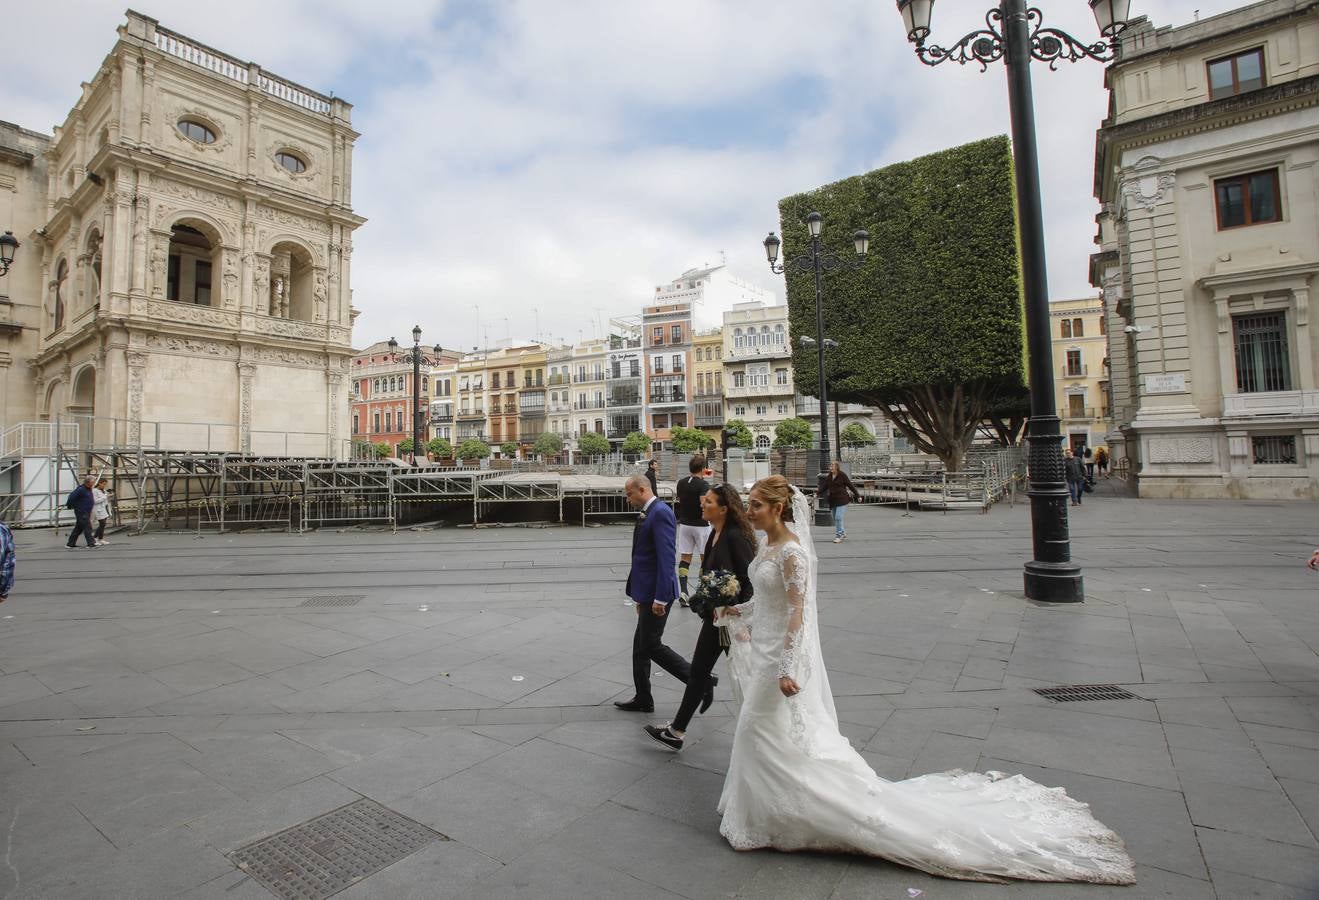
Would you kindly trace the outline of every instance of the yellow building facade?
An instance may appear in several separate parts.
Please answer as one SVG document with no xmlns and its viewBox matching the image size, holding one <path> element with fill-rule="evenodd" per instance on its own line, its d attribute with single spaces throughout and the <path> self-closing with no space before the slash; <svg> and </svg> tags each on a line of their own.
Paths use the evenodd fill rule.
<svg viewBox="0 0 1319 900">
<path fill-rule="evenodd" d="M 1105 444 L 1110 425 L 1110 405 L 1107 339 L 1101 297 L 1057 301 L 1050 303 L 1056 403 L 1066 446 L 1074 448 L 1083 444 L 1093 450 Z"/>
</svg>

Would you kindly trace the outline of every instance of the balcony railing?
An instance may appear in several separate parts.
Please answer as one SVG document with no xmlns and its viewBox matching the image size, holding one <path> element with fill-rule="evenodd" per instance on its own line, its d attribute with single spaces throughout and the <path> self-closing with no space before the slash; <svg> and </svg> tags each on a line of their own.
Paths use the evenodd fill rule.
<svg viewBox="0 0 1319 900">
<path fill-rule="evenodd" d="M 1079 378 L 1088 377 L 1088 365 L 1082 364 L 1078 366 L 1064 365 L 1061 370 L 1061 374 L 1063 378 Z"/>
<path fill-rule="evenodd" d="M 481 418 L 485 418 L 485 412 L 483 408 L 476 408 L 470 410 L 464 409 L 460 409 L 457 414 L 458 419 Z"/>
<path fill-rule="evenodd" d="M 522 418 L 543 418 L 546 414 L 546 410 L 544 406 L 538 407 L 524 407 L 519 410 L 519 416 Z"/>
<path fill-rule="evenodd" d="M 650 403 L 656 405 L 685 404 L 687 401 L 685 394 L 681 392 L 658 392 L 650 394 Z"/>
<path fill-rule="evenodd" d="M 551 375 L 548 379 L 548 384 L 552 386 L 562 385 L 570 383 L 570 377 L 567 375 Z"/>
<path fill-rule="evenodd" d="M 599 382 L 605 380 L 605 375 L 604 371 L 598 371 L 596 372 L 589 372 L 584 375 L 576 375 L 573 379 L 574 383 L 584 383 Z"/>
<path fill-rule="evenodd" d="M 725 421 L 723 415 L 711 416 L 706 416 L 696 415 L 694 419 L 696 427 L 719 427 L 723 425 Z"/>
<path fill-rule="evenodd" d="M 1102 418 L 1104 410 L 1091 407 L 1068 407 L 1059 411 L 1059 418 L 1066 420 L 1078 420 Z"/>
<path fill-rule="evenodd" d="M 582 410 L 596 410 L 605 408 L 605 403 L 602 401 L 598 402 L 591 400 L 586 401 L 577 401 L 572 407 L 573 409 Z"/>
<path fill-rule="evenodd" d="M 790 384 L 778 384 L 772 381 L 767 385 L 757 385 L 731 386 L 726 389 L 726 397 L 731 398 L 740 398 L 770 396 L 792 396 L 795 388 Z"/>
<path fill-rule="evenodd" d="M 607 408 L 618 408 L 637 407 L 642 405 L 640 394 L 627 394 L 623 395 L 612 395 L 607 398 Z"/>
</svg>

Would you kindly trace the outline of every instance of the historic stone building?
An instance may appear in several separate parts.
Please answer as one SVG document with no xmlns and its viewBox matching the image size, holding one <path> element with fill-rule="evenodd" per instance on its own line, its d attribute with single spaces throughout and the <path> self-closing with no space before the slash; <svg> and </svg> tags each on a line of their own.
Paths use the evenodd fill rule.
<svg viewBox="0 0 1319 900">
<path fill-rule="evenodd" d="M 723 337 L 725 412 L 726 419 L 743 421 L 752 432 L 755 450 L 768 450 L 772 445 L 778 423 L 795 417 L 792 349 L 788 327 L 788 306 L 746 300 L 723 314 Z"/>
<path fill-rule="evenodd" d="M 8 396 L 34 397 L 34 418 L 79 414 L 101 443 L 142 441 L 172 449 L 344 456 L 350 443 L 347 396 L 352 324 L 350 269 L 353 231 L 365 221 L 351 210 L 351 158 L 355 139 L 348 102 L 319 94 L 161 27 L 156 21 L 131 11 L 115 45 L 35 164 L 46 169 L 41 227 L 23 235 L 22 264 L 40 269 L 28 377 L 7 381 Z"/>
<path fill-rule="evenodd" d="M 1073 448 L 1083 445 L 1093 450 L 1105 445 L 1110 428 L 1109 415 L 1109 373 L 1108 347 L 1102 297 L 1052 301 L 1050 308 L 1057 406 L 1066 445 Z"/>
<path fill-rule="evenodd" d="M 1111 110 L 1098 135 L 1095 177 L 1101 251 L 1092 260 L 1091 281 L 1104 290 L 1115 429 L 1108 437 L 1117 457 L 1130 459 L 1141 497 L 1319 498 L 1319 330 L 1308 327 L 1309 299 L 1319 264 L 1319 6 L 1315 0 L 1267 0 L 1172 29 L 1138 18 L 1121 34 L 1122 55 L 1107 71 Z"/>
</svg>

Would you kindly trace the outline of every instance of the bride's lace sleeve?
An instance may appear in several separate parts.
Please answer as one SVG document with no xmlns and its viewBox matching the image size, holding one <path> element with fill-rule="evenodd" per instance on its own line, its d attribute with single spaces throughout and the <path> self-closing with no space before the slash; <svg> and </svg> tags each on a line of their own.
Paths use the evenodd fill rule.
<svg viewBox="0 0 1319 900">
<path fill-rule="evenodd" d="M 782 550 L 781 565 L 783 581 L 788 603 L 789 612 L 783 648 L 779 661 L 778 672 L 779 677 L 791 677 L 802 687 L 808 670 L 802 653 L 801 640 L 804 632 L 809 580 L 809 565 L 806 551 L 797 544 L 790 544 Z"/>
</svg>

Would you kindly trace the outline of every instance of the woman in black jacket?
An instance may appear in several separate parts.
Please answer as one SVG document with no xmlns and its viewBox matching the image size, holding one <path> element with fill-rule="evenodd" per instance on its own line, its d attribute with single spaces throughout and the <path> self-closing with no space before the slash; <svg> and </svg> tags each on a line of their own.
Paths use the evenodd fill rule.
<svg viewBox="0 0 1319 900">
<path fill-rule="evenodd" d="M 728 485 L 716 484 L 702 497 L 702 517 L 713 526 L 701 557 L 701 574 L 721 570 L 734 573 L 741 589 L 736 603 L 744 603 L 751 599 L 753 591 L 748 570 L 755 553 L 754 532 L 746 515 L 745 508 L 737 491 Z M 702 617 L 702 624 L 691 662 L 689 678 L 678 712 L 670 724 L 664 727 L 645 726 L 646 733 L 656 741 L 675 751 L 683 748 L 685 731 L 697 709 L 703 714 L 713 702 L 713 691 L 719 680 L 711 673 L 720 653 L 727 652 L 720 639 L 720 629 L 708 614 Z"/>
</svg>

